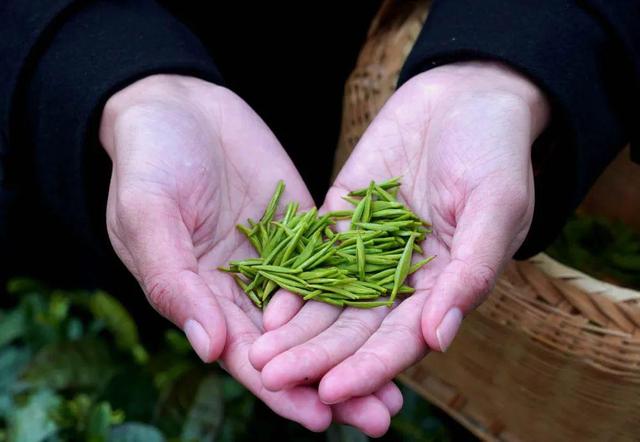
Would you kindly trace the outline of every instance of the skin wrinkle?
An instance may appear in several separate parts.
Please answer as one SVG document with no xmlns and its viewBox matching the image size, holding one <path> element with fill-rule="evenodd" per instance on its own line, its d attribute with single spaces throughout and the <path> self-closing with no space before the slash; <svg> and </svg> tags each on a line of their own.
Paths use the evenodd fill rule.
<svg viewBox="0 0 640 442">
<path fill-rule="evenodd" d="M 428 296 L 428 290 L 424 290 L 421 292 L 415 294 L 407 299 L 403 308 L 403 310 L 414 310 L 414 305 L 418 307 L 422 305 Z M 391 331 L 390 324 L 403 324 L 403 326 L 409 326 L 406 322 L 398 320 L 401 312 L 397 310 L 393 310 L 383 321 L 378 330 L 379 331 L 384 327 L 389 327 Z M 415 337 L 414 343 L 424 343 L 422 336 L 415 332 L 411 335 Z M 379 339 L 378 335 L 369 337 L 370 340 Z M 393 341 L 383 339 L 382 342 L 391 342 Z M 388 333 L 387 336 L 392 336 L 394 333 Z"/>
<path fill-rule="evenodd" d="M 302 347 L 295 348 L 290 351 L 283 353 L 281 357 L 288 358 L 290 363 L 295 363 L 300 368 L 297 370 L 298 378 L 300 373 L 305 373 L 314 372 L 318 367 L 314 364 L 318 360 L 331 361 L 331 354 L 327 348 L 311 340 L 308 344 Z M 323 373 L 321 373 L 317 376 L 310 376 L 307 374 L 300 380 L 306 383 L 317 380 Z"/>
<path fill-rule="evenodd" d="M 358 310 L 350 307 L 344 310 L 344 312 L 336 321 L 333 326 L 335 332 L 338 335 L 342 334 L 340 330 L 344 330 L 344 334 L 351 336 L 355 336 L 355 340 L 365 341 L 367 337 L 371 335 L 377 328 L 384 316 L 378 319 L 375 310 L 368 312 L 367 317 L 369 317 L 376 323 L 370 325 L 359 317 L 365 315 Z"/>
<path fill-rule="evenodd" d="M 416 328 L 401 322 L 396 322 L 392 325 L 385 321 L 383 321 L 378 330 L 379 336 L 385 336 L 392 337 L 394 336 L 407 337 L 407 340 L 401 339 L 402 341 L 409 342 L 413 342 L 415 347 L 420 346 L 424 344 L 424 340 L 421 334 L 416 331 Z M 412 348 L 412 346 L 408 344 L 407 348 Z"/>
<path fill-rule="evenodd" d="M 303 307 L 312 307 L 317 306 L 316 308 L 320 309 L 321 308 L 330 310 L 331 313 L 338 313 L 336 312 L 340 309 L 338 307 L 330 305 L 320 305 L 315 301 L 311 301 L 309 304 L 302 307 L 296 316 L 298 316 L 295 321 L 291 321 L 286 324 L 288 325 L 301 327 L 299 323 L 302 322 L 306 325 L 314 319 L 314 313 L 313 309 Z M 336 318 L 335 318 L 330 322 L 334 323 L 338 315 L 336 314 Z M 305 333 L 306 329 L 301 329 L 300 331 Z"/>
<path fill-rule="evenodd" d="M 175 312 L 180 311 L 180 305 L 185 301 L 173 295 L 174 284 L 179 287 L 183 280 L 182 278 L 183 272 L 190 272 L 195 274 L 191 269 L 182 269 L 175 275 L 168 275 L 161 273 L 164 276 L 159 276 L 159 273 L 151 273 L 143 279 L 143 286 L 152 306 L 161 314 L 170 318 L 178 327 L 182 327 L 182 323 L 176 323 L 176 316 Z"/>
<path fill-rule="evenodd" d="M 370 390 L 372 385 L 382 384 L 392 379 L 395 375 L 385 359 L 373 351 L 360 349 L 355 355 L 354 359 L 359 360 L 359 365 L 362 366 L 376 367 L 373 371 L 379 373 L 378 379 L 383 379 L 383 381 L 374 381 L 374 376 L 371 376 L 371 373 L 366 373 L 366 369 L 362 374 L 361 380 L 369 387 L 364 390 Z"/>
<path fill-rule="evenodd" d="M 291 321 L 286 324 L 287 328 L 288 329 L 292 329 L 294 330 L 290 330 L 292 334 L 296 334 L 296 330 L 299 334 L 306 334 L 307 332 L 307 328 L 302 326 L 299 321 Z M 300 313 L 302 313 L 304 309 L 301 309 Z"/>
<path fill-rule="evenodd" d="M 200 176 L 196 181 L 193 189 L 176 189 L 176 203 L 183 222 L 188 228 L 192 236 L 198 228 L 203 222 L 203 220 L 199 220 L 201 210 L 198 209 L 205 205 L 205 201 L 210 200 L 210 193 L 207 191 L 208 183 L 206 183 L 206 176 Z M 186 190 L 187 196 L 183 195 Z"/>
<path fill-rule="evenodd" d="M 405 159 L 405 165 L 406 163 L 410 169 L 413 165 L 410 156 L 407 150 L 407 145 L 406 147 L 407 142 L 405 139 L 405 131 L 402 130 L 400 120 L 399 122 L 396 115 L 395 124 L 399 139 L 399 146 L 402 152 Z"/>
<path fill-rule="evenodd" d="M 206 254 L 207 250 L 213 248 L 213 245 L 211 239 L 207 237 L 208 231 L 208 227 L 215 224 L 216 215 L 210 213 L 201 219 L 198 225 L 196 225 L 192 235 L 193 237 L 194 253 L 198 261 Z"/>
<path fill-rule="evenodd" d="M 451 261 L 450 266 L 446 267 L 449 269 L 459 263 L 461 264 L 456 268 L 456 272 L 452 272 L 451 270 L 446 270 L 442 273 L 446 273 L 454 275 L 460 275 L 460 269 L 464 269 L 464 273 L 459 277 L 468 282 L 468 286 L 473 288 L 473 293 L 478 293 L 478 301 L 485 296 L 492 290 L 498 273 L 498 269 L 493 268 L 487 264 L 481 263 L 472 264 L 460 257 L 454 257 Z M 468 312 L 469 308 L 466 306 L 465 311 Z"/>
<path fill-rule="evenodd" d="M 222 171 L 225 177 L 224 183 L 235 182 L 229 179 L 229 166 L 233 167 L 235 173 L 235 177 L 242 176 L 237 173 L 237 170 L 233 164 L 229 165 L 225 161 L 223 166 Z M 243 194 L 243 200 L 248 193 L 246 189 L 247 186 L 244 180 L 240 179 L 239 182 L 240 185 L 244 185 L 241 194 Z M 227 207 L 233 207 L 233 203 L 231 195 L 231 192 L 227 192 Z"/>
</svg>

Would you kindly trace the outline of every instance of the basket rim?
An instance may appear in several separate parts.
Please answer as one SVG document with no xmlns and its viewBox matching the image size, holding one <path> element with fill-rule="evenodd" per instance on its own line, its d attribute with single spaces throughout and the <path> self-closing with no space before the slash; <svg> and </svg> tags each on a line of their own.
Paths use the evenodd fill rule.
<svg viewBox="0 0 640 442">
<path fill-rule="evenodd" d="M 564 280 L 583 291 L 594 296 L 605 296 L 616 302 L 620 302 L 631 301 L 640 299 L 640 292 L 632 289 L 605 282 L 571 267 L 561 263 L 543 252 L 530 258 L 529 261 L 536 265 L 540 270 L 550 277 Z"/>
</svg>

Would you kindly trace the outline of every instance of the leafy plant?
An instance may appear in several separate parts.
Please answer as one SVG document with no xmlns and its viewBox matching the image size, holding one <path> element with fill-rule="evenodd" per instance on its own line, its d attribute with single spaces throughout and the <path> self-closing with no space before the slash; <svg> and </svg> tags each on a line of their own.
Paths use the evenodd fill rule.
<svg viewBox="0 0 640 442">
<path fill-rule="evenodd" d="M 46 442 L 69 441 L 110 442 L 177 442 L 206 441 L 227 442 L 281 439 L 301 441 L 360 442 L 369 440 L 355 429 L 334 425 L 324 434 L 315 434 L 276 416 L 238 383 L 219 369 L 202 364 L 194 355 L 184 335 L 173 328 L 159 331 L 161 349 L 150 353 L 140 340 L 136 322 L 118 300 L 105 292 L 51 290 L 39 283 L 25 279 L 13 279 L 7 287 L 15 307 L 0 311 L 0 442 Z M 433 417 L 430 407 L 416 395 L 407 390 L 408 413 L 394 419 L 393 431 L 383 440 L 392 441 L 448 440 L 448 436 L 441 421 Z"/>
<path fill-rule="evenodd" d="M 640 234 L 619 221 L 612 221 L 605 218 L 578 213 L 571 217 L 564 227 L 561 234 L 547 250 L 549 255 L 561 262 L 598 278 L 640 290 Z"/>
</svg>

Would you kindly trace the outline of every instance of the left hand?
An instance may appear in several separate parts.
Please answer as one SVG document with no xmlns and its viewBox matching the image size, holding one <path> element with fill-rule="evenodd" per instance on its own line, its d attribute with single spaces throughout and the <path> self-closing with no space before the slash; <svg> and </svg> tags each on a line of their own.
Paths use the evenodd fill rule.
<svg viewBox="0 0 640 442">
<path fill-rule="evenodd" d="M 324 211 L 350 208 L 341 198 L 351 189 L 366 187 L 371 180 L 381 181 L 396 176 L 402 176 L 399 198 L 423 218 L 432 222 L 434 231 L 423 244 L 425 253 L 438 255 L 434 261 L 411 277 L 417 292 L 391 309 L 384 307 L 368 310 L 342 309 L 314 302 L 303 305 L 295 295 L 280 293 L 270 303 L 265 313 L 264 324 L 269 331 L 255 341 L 250 354 L 251 362 L 261 373 L 264 386 L 273 391 L 320 380 L 319 391 L 321 401 L 331 404 L 372 393 L 425 355 L 429 348 L 444 352 L 455 336 L 463 317 L 482 302 L 492 287 L 501 269 L 522 244 L 531 223 L 534 205 L 531 145 L 546 125 L 549 113 L 548 104 L 541 91 L 524 77 L 497 63 L 471 62 L 443 66 L 414 77 L 394 94 L 368 128 L 329 192 L 323 207 Z"/>
<path fill-rule="evenodd" d="M 315 431 L 324 431 L 332 420 L 350 424 L 373 436 L 386 432 L 390 418 L 401 407 L 402 397 L 396 386 L 390 382 L 372 394 L 329 407 L 319 401 L 316 388 L 305 386 L 274 392 L 264 389 L 259 374 L 249 363 L 248 353 L 252 343 L 262 332 L 262 312 L 255 307 L 228 274 L 216 270 L 231 259 L 250 256 L 253 249 L 234 226 L 250 217 L 260 216 L 255 211 L 267 204 L 278 179 L 286 178 L 287 188 L 283 199 L 299 201 L 303 210 L 313 207 L 313 201 L 296 169 L 268 127 L 242 99 L 227 89 L 195 78 L 175 75 L 152 75 L 129 85 L 109 99 L 103 111 L 100 129 L 101 141 L 113 164 L 107 209 L 107 226 L 114 250 L 138 281 L 154 308 L 184 330 L 197 353 L 207 363 L 219 358 L 226 370 L 277 413 Z"/>
</svg>

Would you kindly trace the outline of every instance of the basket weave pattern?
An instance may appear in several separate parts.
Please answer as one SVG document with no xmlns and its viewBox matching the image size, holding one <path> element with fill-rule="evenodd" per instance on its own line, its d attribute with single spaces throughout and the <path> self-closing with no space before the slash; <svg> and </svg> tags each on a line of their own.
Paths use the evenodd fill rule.
<svg viewBox="0 0 640 442">
<path fill-rule="evenodd" d="M 486 302 L 465 320 L 458 336 L 446 355 L 433 354 L 403 374 L 401 379 L 456 418 L 482 439 L 518 441 L 559 440 L 640 440 L 640 293 L 600 281 L 558 263 L 542 253 L 526 262 L 511 262 Z M 345 87 L 341 135 L 336 156 L 334 174 L 346 160 L 368 125 L 395 89 L 399 71 L 415 40 L 428 13 L 429 0 L 410 1 L 386 0 L 372 25 L 356 66 Z"/>
</svg>

